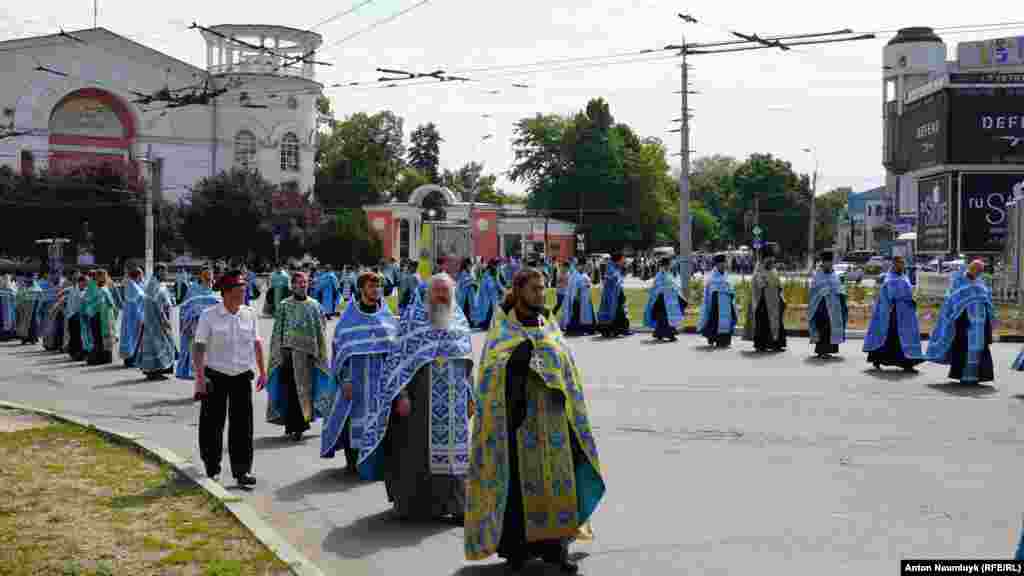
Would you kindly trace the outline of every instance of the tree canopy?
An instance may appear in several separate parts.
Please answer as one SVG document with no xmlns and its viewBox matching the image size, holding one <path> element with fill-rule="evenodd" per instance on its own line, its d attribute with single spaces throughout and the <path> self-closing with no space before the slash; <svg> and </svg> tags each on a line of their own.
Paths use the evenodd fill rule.
<svg viewBox="0 0 1024 576">
<path fill-rule="evenodd" d="M 357 113 L 335 124 L 329 133 L 322 138 L 317 154 L 315 194 L 318 201 L 324 206 L 330 208 L 358 208 L 364 205 L 382 202 L 385 194 L 393 190 L 397 179 L 404 166 L 405 147 L 403 141 L 403 119 L 388 110 L 371 115 Z"/>
<path fill-rule="evenodd" d="M 439 170 L 440 158 L 440 144 L 443 140 L 436 126 L 432 122 L 418 126 L 411 134 L 410 139 L 411 143 L 408 153 L 408 164 L 415 168 L 428 177 L 431 183 L 437 184 L 441 183 Z"/>
</svg>

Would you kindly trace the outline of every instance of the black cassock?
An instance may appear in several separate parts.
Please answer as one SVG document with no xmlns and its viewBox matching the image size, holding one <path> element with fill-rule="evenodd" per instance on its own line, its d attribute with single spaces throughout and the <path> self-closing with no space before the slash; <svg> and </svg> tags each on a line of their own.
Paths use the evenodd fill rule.
<svg viewBox="0 0 1024 576">
<path fill-rule="evenodd" d="M 949 378 L 956 380 L 962 380 L 967 354 L 968 333 L 969 323 L 966 310 L 956 320 L 954 337 L 951 347 Z M 990 318 L 986 318 L 985 335 L 985 345 L 980 355 L 977 371 L 977 383 L 994 381 L 994 369 L 990 346 L 993 340 Z"/>
</svg>

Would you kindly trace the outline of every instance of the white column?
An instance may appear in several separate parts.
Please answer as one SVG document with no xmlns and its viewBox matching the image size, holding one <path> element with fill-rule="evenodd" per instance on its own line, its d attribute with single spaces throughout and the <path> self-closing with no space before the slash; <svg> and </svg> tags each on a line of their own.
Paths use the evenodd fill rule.
<svg viewBox="0 0 1024 576">
<path fill-rule="evenodd" d="M 213 60 L 214 54 L 213 47 L 212 43 L 208 42 L 207 45 L 207 69 L 209 70 L 214 64 Z"/>
</svg>

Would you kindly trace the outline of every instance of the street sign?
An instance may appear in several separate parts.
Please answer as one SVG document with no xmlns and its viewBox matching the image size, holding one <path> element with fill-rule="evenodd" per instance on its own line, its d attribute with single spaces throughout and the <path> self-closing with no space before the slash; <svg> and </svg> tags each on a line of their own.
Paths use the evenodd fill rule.
<svg viewBox="0 0 1024 576">
<path fill-rule="evenodd" d="M 756 225 L 753 229 L 753 234 L 756 238 L 761 236 L 763 231 L 761 227 Z"/>
<path fill-rule="evenodd" d="M 755 239 L 753 242 L 753 247 L 755 250 L 759 250 L 763 247 L 764 243 L 763 241 L 759 239 Z"/>
</svg>

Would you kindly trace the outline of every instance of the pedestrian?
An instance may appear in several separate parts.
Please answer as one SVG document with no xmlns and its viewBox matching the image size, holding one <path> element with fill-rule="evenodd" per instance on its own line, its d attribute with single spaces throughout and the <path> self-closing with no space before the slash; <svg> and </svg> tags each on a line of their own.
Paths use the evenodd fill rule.
<svg viewBox="0 0 1024 576">
<path fill-rule="evenodd" d="M 354 296 L 357 290 L 357 276 L 355 270 L 349 265 L 345 264 L 340 282 L 341 306 L 346 306 Z M 336 310 L 334 315 L 339 315 Z"/>
<path fill-rule="evenodd" d="M 58 351 L 62 348 L 64 335 L 64 297 L 65 289 L 69 284 L 64 275 L 56 276 L 58 281 L 52 284 L 47 296 L 45 304 L 46 308 L 46 317 L 43 330 L 43 348 L 48 351 Z"/>
<path fill-rule="evenodd" d="M 325 333 L 326 323 L 320 305 L 307 294 L 308 280 L 305 274 L 297 273 L 292 276 L 292 295 L 281 302 L 276 311 L 270 347 L 270 363 L 267 390 L 268 397 L 266 419 L 270 423 L 284 426 L 286 434 L 297 442 L 301 440 L 305 431 L 310 429 L 310 423 L 320 417 L 329 416 L 334 399 L 334 382 L 329 375 Z"/>
<path fill-rule="evenodd" d="M 17 293 L 14 287 L 12 287 L 10 277 L 5 274 L 0 274 L 0 342 L 5 342 L 16 338 L 17 334 L 17 317 L 16 313 L 17 305 Z"/>
<path fill-rule="evenodd" d="M 499 270 L 497 260 L 491 260 L 487 267 L 483 272 L 473 309 L 472 325 L 476 328 L 485 331 L 489 329 L 493 315 L 494 307 L 500 303 L 502 296 L 502 290 L 499 278 L 501 274 Z"/>
<path fill-rule="evenodd" d="M 328 319 L 332 318 L 337 312 L 341 295 L 341 282 L 338 277 L 329 266 L 318 275 L 315 281 L 317 290 L 317 298 L 320 304 L 322 313 Z"/>
<path fill-rule="evenodd" d="M 602 288 L 601 302 L 598 314 L 598 332 L 605 337 L 628 336 L 632 334 L 627 309 L 627 303 L 623 286 L 625 274 L 625 257 L 620 253 L 613 255 L 607 267 Z"/>
<path fill-rule="evenodd" d="M 820 255 L 820 269 L 814 274 L 809 292 L 808 318 L 810 342 L 815 344 L 815 353 L 819 359 L 827 359 L 838 352 L 840 344 L 846 341 L 845 334 L 848 317 L 847 297 L 844 286 L 832 269 L 834 254 L 830 251 L 823 251 Z"/>
<path fill-rule="evenodd" d="M 113 298 L 106 284 L 107 275 L 105 270 L 100 269 L 96 271 L 94 279 L 90 281 L 82 303 L 81 314 L 83 348 L 87 353 L 87 365 L 105 365 L 113 362 L 113 351 L 116 346 L 117 323 Z"/>
<path fill-rule="evenodd" d="M 644 322 L 646 327 L 653 329 L 655 340 L 677 341 L 677 334 L 683 325 L 687 303 L 683 295 L 683 289 L 677 277 L 671 273 L 671 258 L 665 257 L 660 262 L 660 268 L 648 293 L 648 301 L 645 309 Z"/>
<path fill-rule="evenodd" d="M 570 574 L 579 568 L 568 558 L 569 541 L 586 532 L 591 515 L 606 491 L 588 412 L 581 373 L 558 326 L 544 317 L 544 286 L 540 272 L 528 267 L 515 277 L 512 291 L 496 312 L 494 327 L 483 347 L 481 379 L 477 384 L 468 476 L 464 547 L 467 560 L 482 560 L 497 552 L 515 571 L 536 556 Z"/>
<path fill-rule="evenodd" d="M 162 282 L 167 273 L 166 265 L 158 265 L 145 287 L 142 347 L 137 365 L 150 381 L 166 379 L 168 374 L 173 372 L 177 354 L 173 339 L 170 315 L 175 301 Z"/>
<path fill-rule="evenodd" d="M 385 380 L 368 413 L 359 466 L 360 475 L 368 481 L 384 480 L 388 498 L 399 518 L 426 519 L 449 517 L 461 522 L 465 509 L 465 479 L 469 458 L 469 422 L 471 407 L 473 370 L 471 329 L 455 301 L 455 282 L 444 272 L 430 277 L 427 303 L 415 302 L 402 318 L 396 342 L 385 367 Z"/>
<path fill-rule="evenodd" d="M 755 350 L 759 352 L 770 350 L 780 351 L 786 349 L 786 336 L 784 322 L 785 304 L 781 283 L 775 268 L 774 253 L 772 247 L 766 246 L 761 251 L 762 258 L 755 267 L 751 283 L 751 296 L 747 305 L 744 339 L 753 341 Z"/>
<path fill-rule="evenodd" d="M 713 269 L 705 280 L 702 306 L 697 331 L 708 340 L 709 346 L 727 348 L 731 345 L 731 341 L 737 322 L 737 316 L 735 302 L 735 292 L 728 280 L 726 273 L 726 255 L 718 254 L 713 257 Z"/>
<path fill-rule="evenodd" d="M 462 263 L 461 269 L 458 275 L 457 286 L 457 302 L 463 313 L 468 318 L 472 318 L 473 314 L 473 306 L 476 296 L 477 286 L 472 274 L 472 262 L 470 258 L 465 258 Z"/>
<path fill-rule="evenodd" d="M 182 302 L 186 297 L 190 284 L 190 275 L 185 267 L 181 267 L 180 266 L 175 278 L 175 290 L 173 295 L 175 302 Z"/>
<path fill-rule="evenodd" d="M 258 328 L 258 319 L 254 309 L 243 305 L 246 281 L 239 270 L 232 270 L 220 279 L 219 286 L 222 292 L 222 302 L 203 311 L 196 325 L 193 347 L 196 377 L 193 396 L 200 402 L 199 441 L 200 454 L 208 477 L 216 480 L 221 471 L 225 420 L 228 419 L 228 449 L 232 475 L 240 486 L 252 486 L 257 482 L 251 474 L 253 462 L 253 411 L 251 383 L 255 375 L 253 369 L 258 370 L 257 391 L 263 390 L 267 381 L 262 342 Z"/>
<path fill-rule="evenodd" d="M 212 289 L 212 273 L 208 267 L 199 271 L 198 281 L 191 286 L 184 302 L 179 306 L 180 353 L 176 363 L 175 376 L 180 379 L 190 380 L 194 378 L 194 364 L 191 350 L 197 323 L 203 311 L 222 302 L 221 296 Z"/>
<path fill-rule="evenodd" d="M 900 366 L 905 372 L 914 373 L 918 371 L 913 367 L 925 361 L 922 350 L 916 303 L 913 296 L 913 287 L 905 273 L 905 262 L 903 256 L 895 256 L 891 270 L 884 277 L 884 281 L 879 288 L 871 319 L 864 342 L 863 351 L 868 353 L 868 361 L 877 371 L 883 366 Z"/>
<path fill-rule="evenodd" d="M 992 340 L 992 321 L 994 317 L 994 309 L 990 291 L 981 278 L 984 267 L 983 261 L 973 260 L 961 279 L 953 279 L 958 286 L 945 299 L 940 309 L 938 320 L 929 340 L 926 359 L 936 363 L 950 366 L 948 377 L 963 384 L 977 384 L 994 380 L 994 370 L 990 347 Z"/>
<path fill-rule="evenodd" d="M 364 270 L 357 279 L 358 300 L 347 307 L 335 328 L 333 342 L 331 373 L 340 386 L 329 417 L 323 426 L 321 436 L 321 458 L 332 458 L 339 447 L 343 449 L 346 457 L 346 468 L 350 474 L 356 473 L 359 453 L 367 424 L 367 413 L 375 399 L 379 397 L 384 380 L 384 365 L 397 336 L 398 325 L 392 312 L 377 290 L 382 280 L 378 274 Z"/>
<path fill-rule="evenodd" d="M 278 304 L 287 297 L 290 290 L 290 276 L 282 264 L 271 276 L 269 282 L 269 289 L 264 301 L 263 316 L 273 317 Z"/>
<path fill-rule="evenodd" d="M 65 350 L 74 361 L 81 361 L 84 357 L 84 350 L 82 338 L 82 320 L 81 309 L 88 283 L 88 276 L 83 273 L 76 273 L 75 285 L 71 293 L 65 296 L 65 314 L 67 321 L 65 336 Z"/>
<path fill-rule="evenodd" d="M 119 354 L 127 367 L 135 367 L 142 334 L 142 323 L 145 311 L 145 297 L 142 285 L 143 271 L 136 267 L 130 271 L 123 284 L 124 300 L 121 317 Z"/>
<path fill-rule="evenodd" d="M 23 285 L 16 295 L 17 334 L 22 344 L 33 344 L 37 342 L 40 335 L 40 317 L 38 312 L 44 297 L 44 293 L 38 282 L 30 277 L 23 279 Z"/>
</svg>

